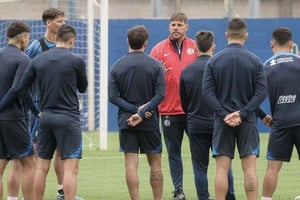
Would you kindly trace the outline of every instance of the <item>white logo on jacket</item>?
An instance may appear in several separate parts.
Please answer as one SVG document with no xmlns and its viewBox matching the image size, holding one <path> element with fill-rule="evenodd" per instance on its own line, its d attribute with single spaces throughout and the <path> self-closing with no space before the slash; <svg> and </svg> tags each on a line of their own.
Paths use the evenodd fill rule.
<svg viewBox="0 0 300 200">
<path fill-rule="evenodd" d="M 294 103 L 296 100 L 296 95 L 285 95 L 287 96 L 282 95 L 280 96 L 279 97 L 277 103 L 277 104 L 281 104 Z"/>
</svg>

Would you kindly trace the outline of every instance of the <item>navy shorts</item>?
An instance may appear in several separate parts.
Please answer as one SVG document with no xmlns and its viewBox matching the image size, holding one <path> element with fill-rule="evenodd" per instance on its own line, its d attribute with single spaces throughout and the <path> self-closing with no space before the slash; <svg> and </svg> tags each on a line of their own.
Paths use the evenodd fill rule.
<svg viewBox="0 0 300 200">
<path fill-rule="evenodd" d="M 243 122 L 238 126 L 233 128 L 227 125 L 223 122 L 218 121 L 214 123 L 213 135 L 212 146 L 212 153 L 213 157 L 221 155 L 230 157 L 234 159 L 235 146 L 236 144 L 238 149 L 240 158 L 242 158 L 247 155 L 256 155 L 258 158 L 260 149 L 259 142 L 259 134 L 257 130 L 256 124 L 253 123 Z"/>
<path fill-rule="evenodd" d="M 269 138 L 267 154 L 267 159 L 270 160 L 276 160 L 288 162 L 290 161 L 293 150 L 294 144 L 297 150 L 299 159 L 300 159 L 300 126 L 296 126 L 296 127 L 285 128 L 279 129 L 272 129 Z"/>
<path fill-rule="evenodd" d="M 21 158 L 32 155 L 34 154 L 32 142 L 31 137 L 28 130 L 28 124 L 24 121 L 26 120 L 8 120 L 6 121 L 0 121 L 0 159 L 12 159 Z"/>
<path fill-rule="evenodd" d="M 124 129 L 120 131 L 119 135 L 120 147 L 120 151 L 122 152 L 139 153 L 161 153 L 162 151 L 161 133 L 157 130 L 149 131 L 136 130 L 130 129 Z"/>
<path fill-rule="evenodd" d="M 63 114 L 59 114 L 49 113 L 43 112 L 40 120 L 38 138 L 38 156 L 44 159 L 52 159 L 56 147 L 58 147 L 61 155 L 61 159 L 72 158 L 82 158 L 82 136 L 79 115 L 73 116 Z"/>
</svg>

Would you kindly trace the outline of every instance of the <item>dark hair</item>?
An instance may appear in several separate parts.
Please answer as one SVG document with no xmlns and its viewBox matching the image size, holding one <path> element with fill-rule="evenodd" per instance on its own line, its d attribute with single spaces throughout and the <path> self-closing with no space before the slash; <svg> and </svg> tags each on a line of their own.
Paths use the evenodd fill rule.
<svg viewBox="0 0 300 200">
<path fill-rule="evenodd" d="M 181 12 L 177 12 L 173 14 L 170 18 L 170 22 L 174 21 L 178 21 L 183 22 L 186 24 L 188 23 L 188 19 L 186 15 L 187 14 L 185 14 Z"/>
<path fill-rule="evenodd" d="M 238 18 L 234 18 L 230 20 L 227 27 L 227 33 L 231 36 L 229 37 L 238 38 L 242 38 L 247 31 L 247 27 L 245 21 L 242 19 Z"/>
<path fill-rule="evenodd" d="M 279 45 L 285 45 L 287 42 L 292 41 L 292 32 L 286 27 L 278 27 L 280 28 L 276 28 L 273 32 L 272 35 L 272 39 L 276 41 Z"/>
<path fill-rule="evenodd" d="M 19 21 L 15 21 L 13 22 L 8 26 L 7 31 L 7 36 L 8 38 L 12 38 L 24 32 L 26 32 L 30 33 L 31 31 L 30 32 L 30 28 L 26 23 Z"/>
<path fill-rule="evenodd" d="M 202 52 L 206 52 L 211 48 L 214 43 L 214 33 L 210 31 L 203 30 L 196 32 L 196 42 L 198 50 Z"/>
<path fill-rule="evenodd" d="M 51 8 L 44 10 L 44 11 L 42 15 L 42 18 L 45 24 L 46 24 L 47 19 L 48 20 L 52 20 L 58 17 L 64 17 L 65 13 L 64 15 L 64 11 L 61 10 L 56 8 Z"/>
<path fill-rule="evenodd" d="M 141 25 L 140 26 L 136 26 L 129 29 L 127 34 L 128 38 L 128 42 L 131 48 L 135 50 L 141 49 L 149 37 L 149 33 L 145 26 Z"/>
<path fill-rule="evenodd" d="M 76 33 L 75 29 L 72 26 L 64 24 L 58 29 L 58 32 L 56 38 L 57 41 L 66 42 L 71 38 L 74 37 L 76 37 Z"/>
</svg>

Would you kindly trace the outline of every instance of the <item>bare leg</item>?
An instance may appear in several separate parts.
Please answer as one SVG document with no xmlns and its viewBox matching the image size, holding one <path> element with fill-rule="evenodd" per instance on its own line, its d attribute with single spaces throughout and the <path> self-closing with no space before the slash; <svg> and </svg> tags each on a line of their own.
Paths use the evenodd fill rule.
<svg viewBox="0 0 300 200">
<path fill-rule="evenodd" d="M 218 156 L 214 159 L 216 159 L 216 168 L 215 187 L 215 191 L 216 199 L 219 200 L 225 200 L 228 189 L 228 174 L 231 164 L 231 158 L 226 156 Z"/>
<path fill-rule="evenodd" d="M 65 196 L 64 199 L 67 200 L 74 200 L 76 195 L 77 183 L 77 178 L 79 162 L 79 159 L 75 158 L 70 158 L 63 160 L 62 165 L 63 163 L 63 175 L 64 173 L 63 182 Z"/>
<path fill-rule="evenodd" d="M 264 179 L 262 193 L 264 197 L 272 197 L 276 189 L 278 180 L 278 175 L 281 169 L 283 162 L 281 161 L 269 160 L 266 172 Z"/>
<path fill-rule="evenodd" d="M 31 155 L 20 159 L 20 161 L 22 165 L 22 175 L 21 184 L 22 192 L 24 200 L 32 200 L 33 198 L 33 185 L 35 173 L 35 155 Z"/>
<path fill-rule="evenodd" d="M 19 190 L 20 186 L 20 183 L 22 175 L 22 165 L 20 161 L 16 159 L 14 160 L 12 160 L 11 163 L 10 171 L 8 176 L 7 187 L 7 192 L 8 196 L 13 197 L 18 197 Z"/>
<path fill-rule="evenodd" d="M 137 153 L 125 153 L 125 159 L 126 177 L 126 181 L 129 192 L 131 199 L 132 200 L 139 200 L 139 185 L 138 170 L 138 162 L 139 162 Z"/>
<path fill-rule="evenodd" d="M 64 177 L 63 170 L 63 166 L 61 158 L 59 149 L 58 148 L 57 146 L 55 153 L 54 164 L 54 168 L 56 175 L 58 185 L 63 185 L 63 175 Z"/>
<path fill-rule="evenodd" d="M 34 179 L 33 194 L 34 192 L 33 199 L 34 200 L 43 200 L 44 190 L 45 192 L 46 180 L 47 174 L 48 174 L 51 161 L 52 160 L 41 159 L 43 158 L 37 158 L 37 164 L 36 171 Z"/>
<path fill-rule="evenodd" d="M 161 154 L 155 153 L 157 154 L 147 154 L 148 162 L 150 166 L 150 183 L 152 188 L 154 200 L 162 200 L 163 186 L 163 176 L 161 162 Z"/>
<path fill-rule="evenodd" d="M 5 159 L 0 159 L 0 179 L 1 177 L 0 182 L 0 200 L 2 200 L 3 196 L 3 174 L 6 167 L 8 161 Z"/>
<path fill-rule="evenodd" d="M 244 173 L 244 187 L 247 195 L 247 199 L 250 200 L 257 200 L 258 198 L 258 179 L 256 171 L 256 155 L 248 155 L 242 158 L 242 166 Z"/>
</svg>

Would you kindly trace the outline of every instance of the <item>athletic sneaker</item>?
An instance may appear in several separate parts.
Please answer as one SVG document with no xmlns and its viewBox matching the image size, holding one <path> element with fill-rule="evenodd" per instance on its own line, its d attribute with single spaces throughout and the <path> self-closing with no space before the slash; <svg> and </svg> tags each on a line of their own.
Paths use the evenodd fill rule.
<svg viewBox="0 0 300 200">
<path fill-rule="evenodd" d="M 57 194 L 57 200 L 64 200 L 64 195 Z M 75 200 L 85 200 L 83 198 L 77 196 L 76 195 Z"/>
<path fill-rule="evenodd" d="M 179 189 L 173 192 L 174 193 L 173 198 L 173 200 L 186 200 L 185 195 L 182 189 Z"/>
</svg>

